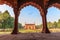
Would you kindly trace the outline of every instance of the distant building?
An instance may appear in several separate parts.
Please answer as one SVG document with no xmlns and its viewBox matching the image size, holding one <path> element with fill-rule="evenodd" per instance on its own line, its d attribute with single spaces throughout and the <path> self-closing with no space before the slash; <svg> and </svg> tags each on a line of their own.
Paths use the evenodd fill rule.
<svg viewBox="0 0 60 40">
<path fill-rule="evenodd" d="M 35 24 L 25 24 L 24 29 L 31 29 L 32 30 L 36 29 Z"/>
</svg>

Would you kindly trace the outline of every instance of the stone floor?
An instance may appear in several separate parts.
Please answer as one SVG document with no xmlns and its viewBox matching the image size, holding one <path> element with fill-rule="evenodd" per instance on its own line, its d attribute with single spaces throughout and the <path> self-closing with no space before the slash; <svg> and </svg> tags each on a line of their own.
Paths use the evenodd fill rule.
<svg viewBox="0 0 60 40">
<path fill-rule="evenodd" d="M 60 33 L 52 33 L 48 34 L 40 33 L 20 33 L 22 34 L 12 35 L 10 34 L 0 35 L 0 40 L 60 40 Z"/>
</svg>

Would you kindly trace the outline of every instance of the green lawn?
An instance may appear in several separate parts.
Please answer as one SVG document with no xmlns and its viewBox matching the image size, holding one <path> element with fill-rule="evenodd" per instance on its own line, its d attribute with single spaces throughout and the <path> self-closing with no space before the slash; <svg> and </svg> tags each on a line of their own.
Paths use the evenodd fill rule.
<svg viewBox="0 0 60 40">
<path fill-rule="evenodd" d="M 34 33 L 32 32 L 37 33 L 43 31 L 41 29 L 31 30 L 19 29 L 19 32 L 24 33 Z M 3 33 L 3 31 L 1 32 L 0 30 L 0 34 L 9 34 L 13 31 L 12 30 L 10 31 L 6 31 L 6 29 Z M 49 29 L 51 33 L 52 32 L 60 32 L 60 29 L 56 28 L 57 29 Z"/>
<path fill-rule="evenodd" d="M 35 33 L 40 32 L 41 32 L 41 29 L 31 30 L 26 30 L 22 29 L 18 31 L 24 33 L 28 33 L 37 32 Z"/>
</svg>

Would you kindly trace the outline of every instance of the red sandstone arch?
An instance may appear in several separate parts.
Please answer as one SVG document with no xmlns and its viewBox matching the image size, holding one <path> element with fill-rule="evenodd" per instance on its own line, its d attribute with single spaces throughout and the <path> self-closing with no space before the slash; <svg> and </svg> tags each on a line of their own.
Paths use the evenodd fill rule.
<svg viewBox="0 0 60 40">
<path fill-rule="evenodd" d="M 44 15 L 42 14 L 43 10 L 41 6 L 33 2 L 27 2 L 25 3 L 24 3 L 20 6 L 19 11 L 21 11 L 21 9 L 27 6 L 31 5 L 35 7 L 40 11 L 41 15 Z"/>
<path fill-rule="evenodd" d="M 37 4 L 33 2 L 28 2 L 24 3 L 20 6 L 19 11 L 19 12 L 25 7 L 30 5 L 38 9 L 40 13 L 40 11 L 42 12 L 39 14 L 42 14 L 43 10 L 40 5 Z M 41 18 L 42 20 L 42 17 Z"/>
<path fill-rule="evenodd" d="M 60 4 L 58 3 L 53 3 L 53 4 L 48 6 L 48 8 L 52 7 L 53 6 L 59 9 L 60 9 Z"/>
<path fill-rule="evenodd" d="M 31 0 L 26 1 L 28 0 L 25 1 L 21 0 L 0 0 L 0 4 L 6 4 L 10 6 L 14 9 L 15 17 L 15 22 L 14 26 L 15 24 L 14 29 L 12 33 L 13 34 L 17 34 L 18 32 L 18 20 L 19 12 L 22 8 L 26 6 L 31 5 L 37 8 L 37 10 L 38 8 L 41 13 L 43 22 L 43 31 L 42 29 L 43 33 L 50 33 L 48 30 L 46 21 L 46 17 L 47 9 L 46 10 L 47 6 L 47 3 L 49 5 L 52 1 L 53 0 L 50 0 L 50 3 L 49 1 L 47 2 L 44 0 L 36 0 L 38 1 L 34 0 L 29 1 Z M 19 6 L 19 2 L 20 4 L 20 9 Z M 59 1 L 55 0 L 56 1 L 58 2 Z M 25 2 L 25 3 L 24 4 L 24 2 Z M 22 5 L 22 3 L 23 3 L 23 4 Z M 53 2 L 54 2 L 54 1 L 53 1 Z"/>
<path fill-rule="evenodd" d="M 46 16 L 46 10 L 45 12 L 44 7 L 43 9 L 40 5 L 33 2 L 26 2 L 22 4 L 21 3 L 19 10 L 19 11 L 24 7 L 31 5 L 37 8 L 41 13 L 42 18 L 43 22 L 42 20 L 43 24 L 42 33 L 50 33 L 47 27 Z"/>
<path fill-rule="evenodd" d="M 12 4 L 6 1 L 1 1 L 0 4 L 1 5 L 5 4 L 13 8 L 14 8 Z"/>
<path fill-rule="evenodd" d="M 48 6 L 47 10 L 51 7 L 55 7 L 59 9 L 60 9 L 60 3 L 56 2 L 58 3 L 54 3 Z"/>
</svg>

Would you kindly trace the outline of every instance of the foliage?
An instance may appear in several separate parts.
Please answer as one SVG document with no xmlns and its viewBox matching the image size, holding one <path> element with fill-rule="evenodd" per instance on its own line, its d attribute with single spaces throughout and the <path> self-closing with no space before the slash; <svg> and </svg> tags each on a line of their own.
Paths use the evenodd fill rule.
<svg viewBox="0 0 60 40">
<path fill-rule="evenodd" d="M 6 11 L 2 13 L 0 11 L 0 29 L 3 28 L 1 29 L 12 28 L 14 27 L 14 18 L 10 16 L 9 12 L 6 10 Z M 60 18 L 57 23 L 56 20 L 53 24 L 52 22 L 47 22 L 48 29 L 49 28 L 60 28 Z M 42 28 L 43 25 L 41 23 L 40 25 L 36 25 L 36 29 Z M 21 23 L 18 23 L 18 28 L 21 28 L 19 29 L 23 28 Z"/>
<path fill-rule="evenodd" d="M 43 25 L 41 23 L 40 25 L 36 25 L 36 29 L 38 29 L 42 28 Z"/>
<path fill-rule="evenodd" d="M 47 24 L 48 28 L 53 28 L 53 23 L 49 22 Z"/>
<path fill-rule="evenodd" d="M 20 29 L 24 28 L 23 27 L 21 23 L 18 23 L 18 28 Z"/>
<path fill-rule="evenodd" d="M 4 29 L 9 28 L 9 29 L 14 27 L 14 17 L 11 17 L 8 11 L 6 9 L 6 11 L 2 13 L 0 11 L 0 30 L 1 28 Z M 19 22 L 18 25 L 21 29 L 22 25 L 21 22 L 20 24 Z"/>
<path fill-rule="evenodd" d="M 56 28 L 60 28 L 60 18 L 57 23 L 56 21 L 52 23 L 53 22 L 47 22 L 47 26 L 49 29 Z M 42 28 L 43 25 L 41 23 L 40 25 L 36 25 L 37 30 L 38 29 Z"/>
</svg>

